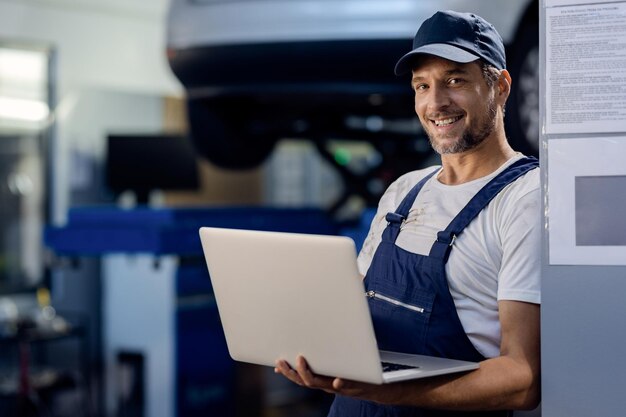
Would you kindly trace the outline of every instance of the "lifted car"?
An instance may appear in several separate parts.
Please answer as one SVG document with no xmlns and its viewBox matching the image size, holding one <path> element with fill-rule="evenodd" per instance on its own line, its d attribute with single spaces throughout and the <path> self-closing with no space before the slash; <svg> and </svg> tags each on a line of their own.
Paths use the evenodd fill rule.
<svg viewBox="0 0 626 417">
<path fill-rule="evenodd" d="M 413 98 L 408 77 L 395 77 L 393 70 L 396 60 L 411 49 L 412 38 L 420 24 L 437 10 L 448 9 L 475 12 L 495 25 L 507 46 L 508 68 L 513 78 L 512 92 L 506 109 L 507 132 L 513 147 L 528 154 L 536 154 L 538 149 L 538 0 L 513 0 L 502 2 L 485 0 L 172 0 L 168 17 L 168 58 L 171 67 L 186 89 L 190 133 L 199 153 L 219 166 L 235 169 L 250 168 L 261 164 L 272 151 L 277 140 L 284 138 L 301 138 L 313 141 L 324 156 L 331 159 L 325 143 L 331 139 L 368 141 L 381 154 L 380 164 L 364 175 L 370 179 L 390 170 L 398 173 L 417 168 L 432 154 L 413 110 Z M 377 199 L 363 186 L 362 192 L 368 201 Z M 343 171 L 344 179 L 352 173 Z"/>
</svg>

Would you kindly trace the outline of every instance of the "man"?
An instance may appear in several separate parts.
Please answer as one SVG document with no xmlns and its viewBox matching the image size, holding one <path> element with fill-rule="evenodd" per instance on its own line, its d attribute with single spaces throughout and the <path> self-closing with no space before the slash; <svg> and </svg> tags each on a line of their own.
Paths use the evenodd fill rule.
<svg viewBox="0 0 626 417">
<path fill-rule="evenodd" d="M 515 152 L 508 144 L 504 129 L 504 111 L 512 80 L 506 69 L 504 46 L 494 27 L 473 13 L 438 12 L 423 23 L 415 37 L 412 51 L 401 58 L 396 66 L 396 74 L 412 71 L 411 85 L 415 93 L 415 110 L 434 148 L 441 156 L 442 166 L 407 173 L 391 185 L 382 198 L 368 237 L 359 256 L 359 269 L 364 273 L 366 289 L 384 295 L 370 298 L 370 308 L 380 349 L 480 361 L 480 368 L 475 371 L 379 386 L 316 375 L 311 372 L 304 358 L 299 358 L 293 370 L 284 360 L 277 361 L 276 370 L 297 384 L 337 394 L 331 409 L 330 416 L 435 416 L 488 415 L 506 416 L 507 410 L 536 408 L 540 397 L 539 319 L 540 229 L 540 195 L 537 162 Z"/>
</svg>

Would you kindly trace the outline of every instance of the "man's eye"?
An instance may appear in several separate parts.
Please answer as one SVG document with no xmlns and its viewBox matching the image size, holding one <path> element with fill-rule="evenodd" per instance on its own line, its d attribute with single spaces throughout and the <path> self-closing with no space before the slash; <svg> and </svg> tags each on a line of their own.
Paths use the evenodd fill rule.
<svg viewBox="0 0 626 417">
<path fill-rule="evenodd" d="M 456 85 L 461 84 L 463 80 L 459 78 L 453 78 L 449 80 L 449 84 L 452 85 Z"/>
<path fill-rule="evenodd" d="M 427 85 L 423 84 L 416 84 L 414 88 L 416 92 L 417 91 L 423 91 L 427 89 Z"/>
</svg>

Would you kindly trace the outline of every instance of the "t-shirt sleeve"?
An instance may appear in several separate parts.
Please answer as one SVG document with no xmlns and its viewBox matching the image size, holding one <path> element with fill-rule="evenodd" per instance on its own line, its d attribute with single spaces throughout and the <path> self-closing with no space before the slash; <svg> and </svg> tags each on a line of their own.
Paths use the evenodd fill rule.
<svg viewBox="0 0 626 417">
<path fill-rule="evenodd" d="M 540 284 L 541 272 L 541 230 L 540 191 L 539 187 L 534 187 L 524 192 L 520 197 L 514 199 L 514 204 L 509 204 L 509 209 L 505 211 L 502 220 L 503 224 L 501 235 L 503 254 L 498 283 L 498 300 L 513 300 L 539 304 L 541 300 Z"/>
</svg>

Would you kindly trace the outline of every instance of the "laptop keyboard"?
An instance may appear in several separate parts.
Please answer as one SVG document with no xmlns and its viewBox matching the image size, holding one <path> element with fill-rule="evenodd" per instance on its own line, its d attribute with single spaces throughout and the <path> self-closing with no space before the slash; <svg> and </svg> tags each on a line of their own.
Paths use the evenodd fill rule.
<svg viewBox="0 0 626 417">
<path fill-rule="evenodd" d="M 417 366 L 405 365 L 394 363 L 385 362 L 381 362 L 382 368 L 383 368 L 383 372 L 388 372 L 402 370 L 411 369 L 415 369 L 420 368 Z"/>
</svg>

